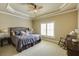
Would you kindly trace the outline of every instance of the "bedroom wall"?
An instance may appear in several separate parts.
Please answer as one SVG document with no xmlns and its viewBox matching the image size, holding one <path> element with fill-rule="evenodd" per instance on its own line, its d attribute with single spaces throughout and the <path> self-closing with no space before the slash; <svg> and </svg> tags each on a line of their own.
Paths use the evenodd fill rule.
<svg viewBox="0 0 79 59">
<path fill-rule="evenodd" d="M 32 23 L 31 20 L 27 19 L 17 18 L 19 17 L 12 16 L 5 14 L 1 14 L 0 12 L 0 29 L 4 29 L 10 27 L 27 27 L 31 28 L 32 27 Z"/>
<path fill-rule="evenodd" d="M 40 23 L 43 22 L 53 22 L 54 20 L 55 24 L 55 30 L 54 28 L 55 32 L 55 40 L 57 40 L 58 41 L 60 37 L 64 37 L 71 31 L 77 28 L 78 23 L 77 22 L 77 12 L 75 12 L 77 11 L 73 12 L 62 14 L 56 16 L 48 17 L 41 19 L 36 19 L 32 21 L 33 29 L 35 33 L 40 33 Z"/>
<path fill-rule="evenodd" d="M 79 3 L 77 6 L 78 12 L 77 10 L 78 14 L 78 30 L 79 28 Z"/>
</svg>

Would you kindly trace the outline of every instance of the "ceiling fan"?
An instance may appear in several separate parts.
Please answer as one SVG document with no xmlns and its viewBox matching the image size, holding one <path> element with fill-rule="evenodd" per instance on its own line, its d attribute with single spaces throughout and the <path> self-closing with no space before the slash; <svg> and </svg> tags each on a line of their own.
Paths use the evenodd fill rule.
<svg viewBox="0 0 79 59">
<path fill-rule="evenodd" d="M 38 10 L 43 8 L 43 7 L 37 4 L 33 3 L 20 3 L 27 6 L 28 7 L 28 11 L 32 11 L 37 12 Z"/>
<path fill-rule="evenodd" d="M 38 5 L 37 4 L 31 3 L 26 3 L 29 5 L 33 6 L 33 9 L 41 9 L 43 7 Z"/>
</svg>

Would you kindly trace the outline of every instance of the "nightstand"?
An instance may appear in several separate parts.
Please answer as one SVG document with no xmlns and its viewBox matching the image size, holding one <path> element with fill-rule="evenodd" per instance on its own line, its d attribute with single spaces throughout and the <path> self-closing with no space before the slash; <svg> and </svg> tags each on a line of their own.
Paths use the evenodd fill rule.
<svg viewBox="0 0 79 59">
<path fill-rule="evenodd" d="M 7 42 L 9 45 L 11 42 L 10 37 L 8 33 L 0 33 L 0 39 L 1 47 L 3 47 L 3 45 Z"/>
</svg>

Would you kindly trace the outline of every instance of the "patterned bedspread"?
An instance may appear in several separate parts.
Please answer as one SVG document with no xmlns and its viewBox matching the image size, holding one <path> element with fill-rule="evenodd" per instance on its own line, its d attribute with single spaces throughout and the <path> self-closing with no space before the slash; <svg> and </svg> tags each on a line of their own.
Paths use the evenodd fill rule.
<svg viewBox="0 0 79 59">
<path fill-rule="evenodd" d="M 40 35 L 34 34 L 30 34 L 28 35 L 16 36 L 16 41 L 17 39 L 16 43 L 16 47 L 17 51 L 21 51 L 30 47 L 34 45 L 40 41 L 41 39 Z"/>
</svg>

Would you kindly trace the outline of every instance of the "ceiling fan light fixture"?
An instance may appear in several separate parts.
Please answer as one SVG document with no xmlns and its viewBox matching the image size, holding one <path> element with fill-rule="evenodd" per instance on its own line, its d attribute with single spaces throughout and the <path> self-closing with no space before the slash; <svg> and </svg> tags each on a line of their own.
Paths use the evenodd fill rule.
<svg viewBox="0 0 79 59">
<path fill-rule="evenodd" d="M 33 12 L 35 13 L 39 12 L 37 11 L 39 10 L 43 7 L 41 6 L 40 6 L 34 3 L 27 3 L 28 7 L 27 5 L 28 9 L 27 7 L 28 10 Z"/>
<path fill-rule="evenodd" d="M 34 12 L 37 13 L 37 10 L 35 8 Z"/>
</svg>

